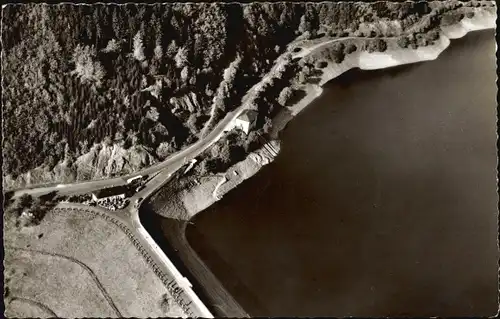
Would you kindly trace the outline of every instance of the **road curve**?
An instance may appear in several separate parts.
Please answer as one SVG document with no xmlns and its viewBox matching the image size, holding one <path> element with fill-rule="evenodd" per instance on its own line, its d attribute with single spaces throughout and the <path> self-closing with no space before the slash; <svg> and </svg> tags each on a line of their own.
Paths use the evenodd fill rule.
<svg viewBox="0 0 500 319">
<path fill-rule="evenodd" d="M 113 224 L 123 231 L 134 246 L 166 287 L 169 292 L 189 317 L 194 317 L 213 318 L 212 315 L 188 285 L 187 281 L 178 271 L 150 237 L 138 220 L 138 215 L 135 219 L 133 213 L 134 207 L 128 210 L 110 211 L 106 209 L 71 203 L 72 204 L 61 204 L 55 207 L 54 212 L 61 213 L 66 210 L 73 212 L 78 212 L 94 214 Z M 188 298 L 183 298 L 183 295 L 188 295 Z M 182 288 L 182 292 L 177 288 Z"/>
<path fill-rule="evenodd" d="M 59 195 L 63 195 L 88 192 L 107 187 L 125 185 L 128 179 L 142 175 L 156 175 L 148 183 L 143 190 L 131 198 L 131 204 L 124 210 L 120 211 L 123 215 L 116 216 L 119 212 L 109 212 L 108 215 L 113 215 L 130 226 L 141 242 L 147 247 L 156 263 L 168 273 L 182 285 L 184 279 L 170 261 L 152 239 L 140 223 L 137 209 L 141 201 L 156 191 L 168 181 L 174 172 L 206 150 L 221 138 L 225 131 L 229 129 L 232 122 L 245 110 L 253 107 L 252 103 L 254 98 L 266 83 L 270 82 L 278 69 L 283 67 L 287 62 L 284 58 L 288 52 L 281 55 L 268 73 L 243 96 L 240 106 L 227 114 L 215 127 L 210 133 L 185 149 L 173 154 L 164 161 L 137 172 L 121 177 L 64 184 L 56 184 L 17 190 L 13 191 L 13 198 L 26 193 L 35 196 L 42 195 L 56 190 Z M 249 316 L 241 307 L 225 290 L 220 283 L 218 285 L 212 284 L 212 291 L 217 291 L 214 296 L 219 296 L 216 303 L 218 308 L 223 310 L 226 316 L 243 317 Z M 335 39 L 317 44 L 291 56 L 295 58 L 301 58 L 321 47 L 337 41 L 345 40 L 353 37 Z M 186 286 L 187 293 L 195 304 L 200 312 L 211 318 L 211 313 L 200 303 L 198 297 Z M 190 247 L 187 247 L 189 257 L 193 264 L 199 264 L 195 269 L 202 269 L 204 264 Z M 219 282 L 215 277 L 209 281 L 213 283 Z M 178 245 L 185 245 L 179 241 Z M 139 200 L 136 205 L 135 200 Z"/>
<path fill-rule="evenodd" d="M 171 156 L 164 161 L 153 165 L 145 169 L 132 174 L 116 178 L 70 183 L 72 184 L 59 184 L 34 188 L 15 190 L 13 194 L 13 198 L 23 194 L 40 195 L 54 191 L 58 191 L 59 194 L 64 194 L 88 192 L 102 188 L 108 187 L 125 185 L 127 179 L 139 176 L 154 174 L 161 171 L 162 176 L 171 174 L 181 167 L 187 162 L 197 156 L 216 142 L 223 134 L 225 130 L 230 124 L 234 120 L 239 116 L 244 109 L 243 105 L 237 109 L 228 113 L 224 119 L 203 139 L 196 142 L 185 149 Z"/>
<path fill-rule="evenodd" d="M 24 194 L 39 195 L 55 191 L 59 191 L 59 193 L 66 193 L 87 192 L 107 187 L 124 185 L 128 179 L 138 176 L 154 174 L 176 164 L 183 163 L 179 166 L 194 158 L 213 144 L 221 137 L 225 130 L 229 128 L 231 123 L 246 109 L 250 106 L 252 97 L 262 88 L 263 84 L 273 77 L 276 70 L 284 64 L 283 58 L 289 53 L 287 50 L 276 59 L 276 63 L 266 75 L 262 78 L 260 82 L 251 87 L 242 99 L 241 105 L 236 109 L 228 113 L 215 127 L 209 134 L 188 147 L 170 156 L 163 161 L 140 171 L 127 175 L 121 177 L 71 183 L 69 184 L 56 184 L 56 183 L 34 186 L 23 189 L 13 190 L 13 196 L 16 197 Z M 319 48 L 335 42 L 351 39 L 367 39 L 367 37 L 354 37 L 350 36 L 328 40 L 319 43 L 292 54 L 292 58 L 302 58 L 311 53 Z M 431 14 L 427 14 L 424 18 L 428 18 Z M 389 39 L 387 36 L 380 39 Z M 169 170 L 171 174 L 175 170 Z"/>
<path fill-rule="evenodd" d="M 29 194 L 33 196 L 37 196 L 51 192 L 56 190 L 60 194 L 67 194 L 88 192 L 103 188 L 124 185 L 126 184 L 127 179 L 139 176 L 154 174 L 162 170 L 162 175 L 168 175 L 176 171 L 178 167 L 182 167 L 186 162 L 194 158 L 212 145 L 223 135 L 224 131 L 234 119 L 238 117 L 244 109 L 241 107 L 236 110 L 228 113 L 224 119 L 218 124 L 214 130 L 203 139 L 196 142 L 185 149 L 171 156 L 164 161 L 153 165 L 145 169 L 132 174 L 116 178 L 78 182 L 67 184 L 53 184 L 49 186 L 33 187 L 24 189 L 14 190 L 13 197 L 19 196 L 23 194 Z"/>
<path fill-rule="evenodd" d="M 13 198 L 27 193 L 33 196 L 42 195 L 54 191 L 61 195 L 88 192 L 102 188 L 122 185 L 126 184 L 127 179 L 142 175 L 155 175 L 148 183 L 143 190 L 131 198 L 131 205 L 124 210 L 114 212 L 106 211 L 105 213 L 126 223 L 132 229 L 144 246 L 148 247 L 156 264 L 160 265 L 163 271 L 169 274 L 175 279 L 182 284 L 185 279 L 156 245 L 139 221 L 137 206 L 140 205 L 141 199 L 136 205 L 135 200 L 148 197 L 166 183 L 174 173 L 187 162 L 196 157 L 220 139 L 226 130 L 230 128 L 231 123 L 245 110 L 252 107 L 253 97 L 262 89 L 263 85 L 271 80 L 275 75 L 276 70 L 282 67 L 287 63 L 283 58 L 286 52 L 277 59 L 275 64 L 267 74 L 244 95 L 240 106 L 226 115 L 209 134 L 185 149 L 169 157 L 165 161 L 158 163 L 138 172 L 117 178 L 79 182 L 68 184 L 56 184 L 36 188 L 34 187 L 14 191 Z M 207 268 L 207 274 L 212 274 L 210 287 L 217 300 L 215 304 L 219 310 L 227 316 L 242 317 L 250 317 L 233 298 L 225 290 L 211 272 Z M 190 297 L 203 317 L 212 317 L 211 313 L 206 308 L 199 299 L 189 287 L 184 287 Z M 194 269 L 203 269 L 204 264 L 193 250 L 188 247 L 191 263 L 197 265 Z M 61 207 L 83 208 L 71 203 L 59 205 Z M 103 213 L 104 209 L 91 207 Z M 343 39 L 335 39 L 339 41 Z"/>
<path fill-rule="evenodd" d="M 33 196 L 45 194 L 54 191 L 58 191 L 58 194 L 66 194 L 88 192 L 107 187 L 125 185 L 127 180 L 134 177 L 155 174 L 161 171 L 161 175 L 169 175 L 197 156 L 216 142 L 217 142 L 235 119 L 246 109 L 250 107 L 252 101 L 252 97 L 262 88 L 263 83 L 267 82 L 274 76 L 274 72 L 285 63 L 283 59 L 286 53 L 277 58 L 277 62 L 265 76 L 247 92 L 243 98 L 240 106 L 234 110 L 227 113 L 225 117 L 221 120 L 209 134 L 188 147 L 170 156 L 165 160 L 135 173 L 115 178 L 70 183 L 70 184 L 54 184 L 38 187 L 35 186 L 24 189 L 13 190 L 13 198 L 25 194 L 29 194 Z"/>
<path fill-rule="evenodd" d="M 37 185 L 22 189 L 13 190 L 13 197 L 17 197 L 23 194 L 29 194 L 33 196 L 41 195 L 55 191 L 62 195 L 67 194 L 90 192 L 102 188 L 125 185 L 127 180 L 134 177 L 155 174 L 161 171 L 161 175 L 170 175 L 187 162 L 196 157 L 205 150 L 218 141 L 234 120 L 246 109 L 250 107 L 252 97 L 262 88 L 263 83 L 267 82 L 274 76 L 274 72 L 285 63 L 282 59 L 286 54 L 285 52 L 276 60 L 277 62 L 266 75 L 262 78 L 260 82 L 251 87 L 242 99 L 241 105 L 236 109 L 228 113 L 215 127 L 208 135 L 184 149 L 170 156 L 161 162 L 134 173 L 120 177 L 70 183 L 66 184 L 55 183 L 42 185 Z M 293 55 L 293 58 L 301 58 L 320 47 L 327 45 L 331 43 L 348 39 L 353 39 L 356 37 L 345 37 L 322 42 Z"/>
</svg>

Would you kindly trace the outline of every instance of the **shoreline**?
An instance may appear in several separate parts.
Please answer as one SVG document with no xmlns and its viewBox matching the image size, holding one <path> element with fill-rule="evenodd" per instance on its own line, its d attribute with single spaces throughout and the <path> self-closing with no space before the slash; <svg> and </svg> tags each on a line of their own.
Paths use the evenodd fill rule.
<svg viewBox="0 0 500 319">
<path fill-rule="evenodd" d="M 377 52 L 369 53 L 365 51 L 357 51 L 346 56 L 340 64 L 329 62 L 326 68 L 324 68 L 318 84 L 306 84 L 299 86 L 306 92 L 305 96 L 292 107 L 287 107 L 286 112 L 280 112 L 273 120 L 273 127 L 271 133 L 272 139 L 278 139 L 278 133 L 285 127 L 288 122 L 321 95 L 324 84 L 353 68 L 358 68 L 364 70 L 371 70 L 388 68 L 400 65 L 432 60 L 436 59 L 450 44 L 450 39 L 460 38 L 472 31 L 496 28 L 496 12 L 477 8 L 473 18 L 464 18 L 458 23 L 452 26 L 441 27 L 441 35 L 436 44 L 415 49 L 390 48 L 385 52 Z M 3 187 L 14 191 L 20 188 L 31 188 L 47 186 L 62 183 L 85 182 L 99 181 L 101 178 L 88 180 L 75 178 L 71 172 L 67 172 L 64 163 L 58 163 L 56 171 L 47 172 L 42 169 L 38 168 L 13 178 L 9 175 L 4 176 Z M 148 155 L 143 153 L 138 155 L 142 160 Z M 39 181 L 33 185 L 32 180 L 36 176 Z M 78 158 L 77 162 L 89 155 L 85 154 Z M 104 167 L 109 170 L 110 163 Z M 152 166 L 160 164 L 154 162 Z M 132 169 L 129 174 L 134 174 Z M 57 177 L 53 178 L 55 173 Z"/>
<path fill-rule="evenodd" d="M 385 52 L 379 52 L 369 53 L 365 51 L 353 53 L 345 57 L 344 61 L 338 64 L 330 63 L 323 70 L 319 84 L 307 84 L 301 88 L 307 92 L 305 96 L 293 106 L 280 113 L 275 117 L 271 134 L 273 139 L 271 142 L 279 154 L 280 143 L 278 134 L 286 127 L 287 123 L 313 102 L 316 98 L 320 96 L 323 90 L 322 86 L 350 69 L 357 68 L 364 70 L 371 70 L 384 69 L 406 64 L 435 60 L 445 50 L 449 47 L 452 39 L 459 39 L 473 31 L 492 29 L 496 27 L 496 14 L 483 10 L 476 10 L 473 18 L 465 18 L 454 26 L 441 27 L 440 37 L 435 44 L 415 49 L 389 49 Z M 263 147 L 249 154 L 246 159 L 233 165 L 223 174 L 225 181 L 221 183 L 221 175 L 203 177 L 204 181 L 196 186 L 188 190 L 182 190 L 177 194 L 187 213 L 182 219 L 188 218 L 189 221 L 200 212 L 206 209 L 244 181 L 259 172 L 262 167 L 272 162 L 278 154 L 267 153 L 265 145 Z M 237 176 L 232 172 L 237 171 Z"/>
<path fill-rule="evenodd" d="M 484 10 L 475 10 L 475 15 L 471 18 L 464 18 L 458 23 L 452 26 L 441 27 L 440 37 L 435 44 L 424 47 L 418 47 L 417 49 L 405 48 L 388 49 L 386 52 L 377 52 L 369 53 L 365 51 L 351 53 L 345 57 L 344 61 L 338 64 L 329 62 L 327 67 L 323 69 L 320 82 L 317 84 L 306 84 L 303 88 L 307 93 L 305 97 L 293 106 L 288 108 L 293 117 L 300 113 L 303 109 L 313 102 L 315 98 L 321 95 L 323 89 L 323 85 L 351 69 L 356 68 L 363 70 L 376 70 L 389 68 L 402 65 L 434 60 L 449 47 L 451 40 L 462 38 L 470 32 L 482 30 L 493 29 L 496 27 L 496 15 Z"/>
</svg>

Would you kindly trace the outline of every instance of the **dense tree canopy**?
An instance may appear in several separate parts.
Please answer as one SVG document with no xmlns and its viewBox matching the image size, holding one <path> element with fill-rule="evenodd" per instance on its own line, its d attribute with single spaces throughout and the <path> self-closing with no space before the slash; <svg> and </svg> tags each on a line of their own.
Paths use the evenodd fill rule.
<svg viewBox="0 0 500 319">
<path fill-rule="evenodd" d="M 63 161 L 69 165 L 96 144 L 105 142 L 110 145 L 117 144 L 125 148 L 145 145 L 154 157 L 161 159 L 195 141 L 208 121 L 216 122 L 239 104 L 247 89 L 259 81 L 290 42 L 301 36 L 312 37 L 324 35 L 325 31 L 345 37 L 358 28 L 362 16 L 365 22 L 380 19 L 401 19 L 403 27 L 414 26 L 420 16 L 429 13 L 433 6 L 424 2 L 381 3 L 341 2 L 302 3 L 278 2 L 241 4 L 207 3 L 137 5 L 133 4 L 59 5 L 34 4 L 8 5 L 3 8 L 2 49 L 2 93 L 4 173 L 15 176 L 39 167 L 49 170 Z M 290 77 L 287 70 L 275 80 L 274 89 L 266 99 L 258 102 L 260 129 L 280 106 L 276 101 Z M 345 46 L 339 42 L 329 49 L 330 60 L 341 62 L 345 55 L 356 51 L 356 46 Z M 464 17 L 461 12 L 445 13 L 441 20 L 431 17 L 423 29 L 434 23 L 448 24 Z M 371 50 L 383 51 L 388 46 L 380 38 L 370 42 Z M 285 91 L 279 100 L 286 100 Z M 425 42 L 434 41 L 424 37 Z"/>
</svg>

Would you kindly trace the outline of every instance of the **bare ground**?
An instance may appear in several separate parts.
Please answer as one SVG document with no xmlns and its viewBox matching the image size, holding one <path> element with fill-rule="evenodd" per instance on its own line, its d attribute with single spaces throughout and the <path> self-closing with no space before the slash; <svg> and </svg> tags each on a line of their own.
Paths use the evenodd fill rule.
<svg viewBox="0 0 500 319">
<path fill-rule="evenodd" d="M 246 159 L 233 165 L 224 173 L 214 175 L 200 176 L 193 175 L 185 176 L 179 173 L 166 185 L 147 202 L 154 211 L 164 217 L 179 220 L 187 221 L 220 199 L 228 192 L 259 171 L 261 167 L 273 161 L 276 154 L 270 154 L 265 146 L 262 148 L 249 154 Z M 279 141 L 273 141 L 274 151 L 279 152 Z"/>
<path fill-rule="evenodd" d="M 5 176 L 3 184 L 5 188 L 13 189 L 48 183 L 69 183 L 77 181 L 93 180 L 112 177 L 118 175 L 129 174 L 154 164 L 157 162 L 152 151 L 140 146 L 125 149 L 118 145 L 113 145 L 109 146 L 102 143 L 92 147 L 89 152 L 78 157 L 75 162 L 69 168 L 66 162 L 59 163 L 53 170 L 49 170 L 39 167 L 18 176 L 14 179 L 9 175 Z"/>
</svg>

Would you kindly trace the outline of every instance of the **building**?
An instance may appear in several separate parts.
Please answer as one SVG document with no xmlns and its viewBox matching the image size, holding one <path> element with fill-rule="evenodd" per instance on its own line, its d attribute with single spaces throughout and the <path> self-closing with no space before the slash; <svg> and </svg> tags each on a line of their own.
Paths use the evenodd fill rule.
<svg viewBox="0 0 500 319">
<path fill-rule="evenodd" d="M 142 178 L 142 177 L 143 176 L 140 175 L 127 179 L 126 183 L 129 184 L 134 181 L 136 181 Z"/>
<path fill-rule="evenodd" d="M 245 132 L 245 134 L 248 134 L 249 132 L 255 125 L 257 117 L 257 112 L 254 110 L 246 110 L 235 120 L 235 125 L 233 126 L 241 129 L 241 130 Z"/>
<path fill-rule="evenodd" d="M 127 188 L 122 186 L 107 188 L 106 188 L 92 192 L 92 199 L 95 201 L 106 198 L 111 197 L 125 198 L 125 193 L 127 192 Z"/>
</svg>

